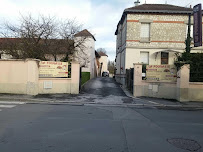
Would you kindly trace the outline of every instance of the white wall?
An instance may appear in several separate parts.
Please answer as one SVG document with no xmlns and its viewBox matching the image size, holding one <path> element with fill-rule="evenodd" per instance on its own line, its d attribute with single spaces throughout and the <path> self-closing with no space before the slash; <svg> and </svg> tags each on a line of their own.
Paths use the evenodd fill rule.
<svg viewBox="0 0 203 152">
<path fill-rule="evenodd" d="M 39 78 L 39 60 L 34 59 L 20 60 L 14 60 L 9 59 L 11 60 L 0 60 L 0 93 L 21 94 L 35 95 L 40 94 L 46 94 L 63 93 L 78 94 L 79 92 L 79 70 L 80 72 L 79 64 L 75 62 L 72 62 L 71 67 L 71 78 Z M 50 89 L 43 87 L 45 82 L 49 82 L 53 85 Z"/>
<path fill-rule="evenodd" d="M 90 72 L 91 79 L 92 78 L 94 77 L 95 65 L 94 67 L 95 61 L 95 41 L 92 37 L 88 37 L 87 39 L 86 37 L 84 44 L 83 42 L 84 48 L 83 50 L 79 49 L 78 50 L 75 54 L 74 59 L 80 63 L 80 66 L 82 66 L 82 72 Z M 75 41 L 80 41 L 81 37 L 77 37 L 76 36 Z"/>
<path fill-rule="evenodd" d="M 126 51 L 126 69 L 133 68 L 133 63 L 141 63 L 140 58 L 140 52 L 149 52 L 149 64 L 152 65 L 160 65 L 161 63 L 161 55 L 160 51 L 164 51 L 168 49 L 139 49 L 127 48 Z M 170 52 L 169 55 L 169 64 L 174 64 L 174 61 L 176 57 L 175 54 L 175 52 Z M 174 50 L 172 51 L 182 52 L 185 50 Z M 155 53 L 158 52 L 160 53 Z"/>
<path fill-rule="evenodd" d="M 102 72 L 107 72 L 108 70 L 108 57 L 106 56 L 101 56 L 99 59 L 100 64 L 103 63 L 102 66 L 101 73 L 102 75 Z"/>
</svg>

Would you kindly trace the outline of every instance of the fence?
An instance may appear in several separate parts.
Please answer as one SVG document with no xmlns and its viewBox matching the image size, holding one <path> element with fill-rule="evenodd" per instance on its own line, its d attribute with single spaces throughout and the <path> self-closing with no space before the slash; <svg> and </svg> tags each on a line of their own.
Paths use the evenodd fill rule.
<svg viewBox="0 0 203 152">
<path fill-rule="evenodd" d="M 125 80 L 126 86 L 131 93 L 133 93 L 133 80 L 134 72 L 134 68 L 130 68 L 132 69 L 126 69 L 126 82 Z"/>
</svg>

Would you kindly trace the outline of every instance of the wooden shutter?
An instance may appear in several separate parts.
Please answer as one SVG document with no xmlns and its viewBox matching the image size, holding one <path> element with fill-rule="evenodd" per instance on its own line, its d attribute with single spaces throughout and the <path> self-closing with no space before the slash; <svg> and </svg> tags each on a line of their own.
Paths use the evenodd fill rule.
<svg viewBox="0 0 203 152">
<path fill-rule="evenodd" d="M 141 38 L 149 38 L 150 34 L 149 35 L 150 31 L 150 24 L 148 23 L 142 23 L 141 26 L 141 36 L 140 34 Z"/>
<path fill-rule="evenodd" d="M 140 62 L 144 64 L 149 64 L 149 53 L 147 52 L 140 52 Z"/>
</svg>

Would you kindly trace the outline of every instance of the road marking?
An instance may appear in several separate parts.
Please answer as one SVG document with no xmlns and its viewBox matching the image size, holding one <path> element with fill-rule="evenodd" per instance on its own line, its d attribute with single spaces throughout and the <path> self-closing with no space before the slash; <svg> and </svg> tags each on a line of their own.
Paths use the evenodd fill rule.
<svg viewBox="0 0 203 152">
<path fill-rule="evenodd" d="M 12 108 L 16 106 L 17 105 L 0 105 L 0 108 Z"/>
<path fill-rule="evenodd" d="M 11 101 L 0 101 L 0 104 L 25 104 L 27 102 L 23 102 Z"/>
</svg>

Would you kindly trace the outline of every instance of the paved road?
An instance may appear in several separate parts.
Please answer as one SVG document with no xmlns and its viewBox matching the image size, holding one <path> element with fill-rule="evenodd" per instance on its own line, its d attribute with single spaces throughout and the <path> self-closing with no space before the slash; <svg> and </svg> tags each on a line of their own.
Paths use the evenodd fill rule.
<svg viewBox="0 0 203 152">
<path fill-rule="evenodd" d="M 103 106 L 80 106 L 58 105 L 34 104 L 27 104 L 23 105 L 19 105 L 11 109 L 3 110 L 0 113 L 0 152 L 9 152 L 13 151 L 18 152 L 26 151 L 33 152 L 39 151 L 40 152 L 85 152 L 137 152 L 155 151 L 174 152 L 186 152 L 188 151 L 176 147 L 170 144 L 167 140 L 173 138 L 189 139 L 197 141 L 199 145 L 203 146 L 203 111 L 177 111 L 169 110 L 147 109 L 127 108 Z M 190 144 L 195 148 L 199 148 L 196 144 Z"/>
<path fill-rule="evenodd" d="M 203 111 L 200 110 L 190 111 L 168 110 L 140 107 L 131 108 L 114 106 L 118 103 L 123 102 L 123 99 L 128 99 L 114 80 L 109 78 L 98 78 L 98 79 L 91 81 L 85 89 L 81 96 L 73 96 L 72 99 L 77 100 L 87 100 L 93 102 L 98 102 L 107 103 L 112 102 L 116 103 L 115 105 L 101 104 L 89 104 L 78 106 L 72 106 L 65 104 L 22 104 L 12 103 L 13 107 L 9 108 L 2 106 L 0 113 L 0 152 L 12 152 L 10 151 L 21 152 L 26 151 L 33 152 L 146 152 L 150 151 L 165 152 L 186 152 L 193 151 L 202 152 L 203 140 Z M 11 105 L 11 103 L 5 102 L 0 104 L 1 105 Z M 142 102 L 141 98 L 140 100 L 134 102 Z M 148 102 L 148 99 L 142 99 L 147 102 Z"/>
</svg>

